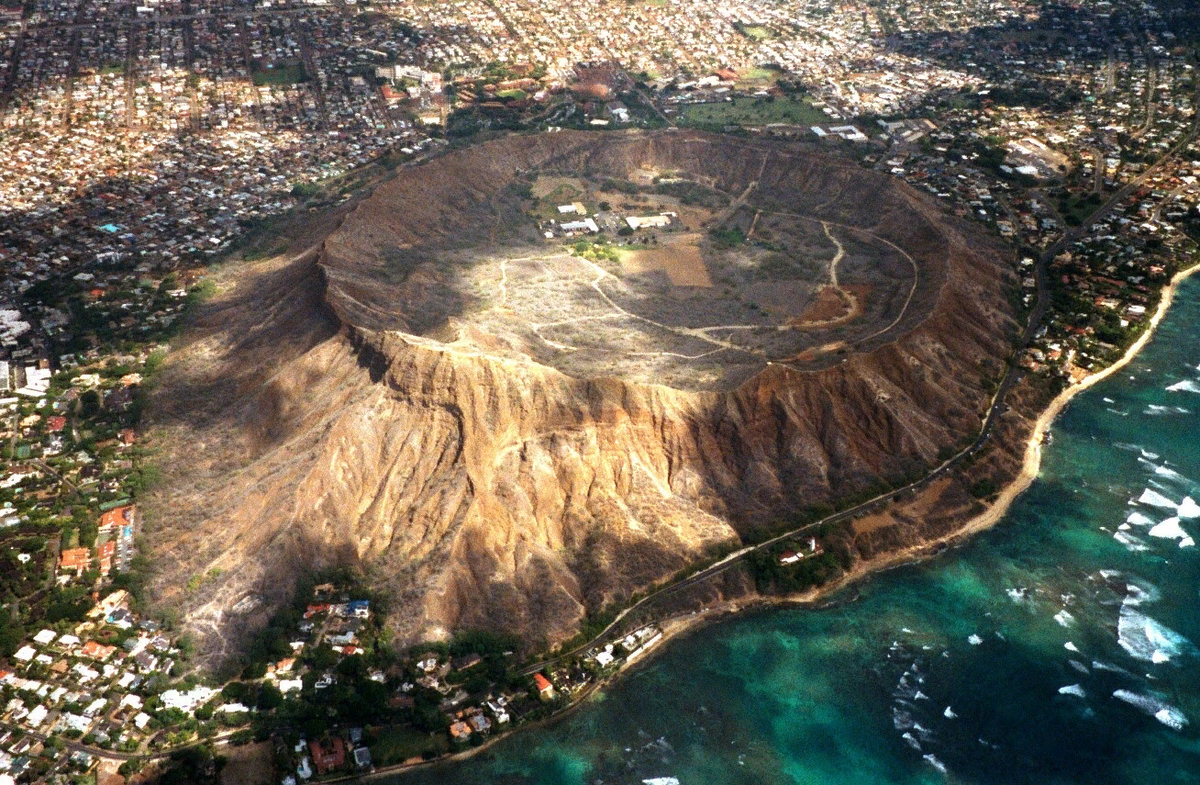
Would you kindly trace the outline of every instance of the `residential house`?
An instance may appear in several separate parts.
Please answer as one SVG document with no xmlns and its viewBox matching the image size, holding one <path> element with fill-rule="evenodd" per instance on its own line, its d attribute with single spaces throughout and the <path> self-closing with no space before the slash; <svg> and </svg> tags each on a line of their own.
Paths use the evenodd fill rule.
<svg viewBox="0 0 1200 785">
<path fill-rule="evenodd" d="M 86 548 L 74 548 L 70 549 L 64 549 L 60 555 L 59 566 L 60 571 L 65 573 L 72 571 L 78 576 L 88 569 L 89 561 L 89 550 Z"/>
<path fill-rule="evenodd" d="M 340 768 L 345 763 L 345 748 L 344 743 L 340 737 L 334 736 L 325 742 L 311 741 L 309 747 L 318 775 L 322 775 L 334 769 Z"/>
<path fill-rule="evenodd" d="M 555 695 L 554 687 L 548 679 L 541 673 L 534 673 L 534 679 L 535 685 L 541 699 L 546 700 L 552 699 Z"/>
</svg>

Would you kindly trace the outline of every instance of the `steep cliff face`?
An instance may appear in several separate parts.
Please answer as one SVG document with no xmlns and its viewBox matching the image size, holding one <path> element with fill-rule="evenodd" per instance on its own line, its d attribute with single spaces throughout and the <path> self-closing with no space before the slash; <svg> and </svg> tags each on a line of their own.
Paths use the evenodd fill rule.
<svg viewBox="0 0 1200 785">
<path fill-rule="evenodd" d="M 535 642 L 553 642 L 572 635 L 584 613 L 633 593 L 798 507 L 858 491 L 918 469 L 977 430 L 1014 327 L 1003 292 L 1007 274 L 997 252 L 904 185 L 856 168 L 772 146 L 672 133 L 632 137 L 564 133 L 510 139 L 448 156 L 397 177 L 366 200 L 310 253 L 237 270 L 236 283 L 203 312 L 186 346 L 173 356 L 153 406 L 154 434 L 170 479 L 152 502 L 151 548 L 160 564 L 159 590 L 211 643 L 261 617 L 233 615 L 231 607 L 248 593 L 272 603 L 285 595 L 296 572 L 314 564 L 360 564 L 393 598 L 390 624 L 402 640 L 444 637 L 457 628 L 488 627 L 519 631 Z M 577 379 L 472 325 L 470 293 L 454 286 L 455 270 L 427 262 L 438 254 L 492 242 L 498 224 L 519 219 L 519 206 L 510 186 L 518 172 L 542 169 L 625 177 L 638 168 L 687 172 L 733 194 L 754 185 L 757 207 L 805 214 L 865 231 L 909 254 L 920 273 L 892 326 L 862 333 L 850 350 L 810 364 L 764 362 L 760 371 L 732 389 L 684 390 L 612 376 Z M 181 587 L 197 574 L 211 576 L 190 594 Z"/>
</svg>

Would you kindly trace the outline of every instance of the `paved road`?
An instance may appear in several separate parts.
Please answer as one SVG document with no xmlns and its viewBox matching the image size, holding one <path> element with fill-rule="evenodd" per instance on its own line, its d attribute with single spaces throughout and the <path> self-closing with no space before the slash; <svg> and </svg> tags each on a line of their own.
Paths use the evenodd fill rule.
<svg viewBox="0 0 1200 785">
<path fill-rule="evenodd" d="M 112 760 L 129 761 L 133 760 L 148 761 L 166 758 L 178 751 L 210 743 L 217 745 L 227 743 L 229 738 L 237 732 L 236 730 L 223 731 L 210 739 L 198 740 L 166 750 L 150 753 L 135 752 L 131 753 L 103 749 L 65 738 L 59 734 L 49 734 L 31 730 L 15 724 L 0 721 L 0 728 L 23 734 L 39 741 L 44 742 L 53 737 L 62 741 L 66 749 L 72 752 L 81 752 L 91 755 Z"/>
<path fill-rule="evenodd" d="M 815 522 L 796 528 L 757 545 L 743 548 L 682 580 L 653 592 L 624 610 L 602 631 L 586 643 L 558 656 L 528 666 L 522 672 L 528 675 L 553 666 L 610 639 L 631 612 L 647 606 L 657 600 L 685 590 L 729 569 L 750 555 L 782 542 L 795 539 L 823 525 L 845 521 L 872 510 L 878 504 L 916 490 L 945 475 L 965 459 L 982 449 L 992 434 L 998 418 L 1007 411 L 1005 400 L 1008 393 L 1022 375 L 1016 361 L 1022 351 L 1029 345 L 1049 310 L 1050 301 L 1046 267 L 1068 244 L 1075 241 L 1092 225 L 1106 215 L 1193 140 L 1200 129 L 1200 112 L 1190 133 L 1152 166 L 1117 192 L 1081 224 L 1065 234 L 1041 254 L 1035 267 L 1036 301 L 1013 357 L 992 399 L 979 434 L 970 445 L 941 464 L 920 480 L 876 496 L 864 502 Z M 1197 99 L 1200 100 L 1200 84 L 1197 84 Z"/>
</svg>

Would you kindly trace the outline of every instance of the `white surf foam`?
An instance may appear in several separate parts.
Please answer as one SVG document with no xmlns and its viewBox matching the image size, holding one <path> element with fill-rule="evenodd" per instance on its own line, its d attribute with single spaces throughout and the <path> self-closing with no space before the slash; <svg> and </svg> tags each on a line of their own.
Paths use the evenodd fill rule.
<svg viewBox="0 0 1200 785">
<path fill-rule="evenodd" d="M 911 733 L 907 731 L 900 736 L 915 750 L 920 751 L 921 747 L 919 742 Z"/>
<path fill-rule="evenodd" d="M 1126 582 L 1125 587 L 1126 596 L 1124 603 L 1134 606 L 1158 601 L 1161 597 L 1161 593 L 1155 585 L 1145 581 L 1138 582 Z"/>
<path fill-rule="evenodd" d="M 1058 688 L 1058 693 L 1064 695 L 1072 695 L 1077 697 L 1084 698 L 1086 694 L 1084 689 L 1080 684 L 1076 683 Z"/>
<path fill-rule="evenodd" d="M 1068 641 L 1064 644 L 1064 648 L 1070 651 L 1078 653 L 1080 651 L 1073 642 Z"/>
<path fill-rule="evenodd" d="M 1179 541 L 1179 547 L 1182 548 L 1194 547 L 1196 543 L 1194 539 L 1190 536 L 1186 536 Z"/>
<path fill-rule="evenodd" d="M 1143 492 L 1137 499 L 1138 502 L 1145 505 L 1172 509 L 1176 509 L 1180 506 L 1157 491 L 1147 488 Z"/>
<path fill-rule="evenodd" d="M 1184 380 L 1171 385 L 1165 388 L 1167 391 L 1176 392 L 1185 392 L 1200 393 L 1200 384 L 1192 380 Z"/>
<path fill-rule="evenodd" d="M 1168 726 L 1176 730 L 1181 730 L 1189 723 L 1185 714 L 1177 708 L 1168 704 L 1153 696 L 1122 689 L 1113 692 L 1113 697 L 1134 706 Z"/>
<path fill-rule="evenodd" d="M 1120 674 L 1131 675 L 1127 670 L 1118 666 L 1105 662 L 1094 660 L 1091 667 L 1095 670 L 1111 672 Z"/>
<path fill-rule="evenodd" d="M 934 754 L 925 754 L 922 758 L 942 774 L 947 774 L 947 768 L 943 762 L 938 759 Z"/>
<path fill-rule="evenodd" d="M 1167 706 L 1155 713 L 1155 718 L 1164 724 L 1176 730 L 1182 730 L 1184 726 L 1188 724 L 1188 720 L 1182 711 L 1172 706 Z"/>
<path fill-rule="evenodd" d="M 974 646 L 980 645 L 983 641 L 981 637 L 977 634 L 973 634 L 968 637 L 968 643 Z"/>
<path fill-rule="evenodd" d="M 1077 671 L 1084 675 L 1090 675 L 1090 672 L 1086 665 L 1074 659 L 1069 659 L 1068 664 Z"/>
<path fill-rule="evenodd" d="M 1191 414 L 1190 410 L 1179 406 L 1169 406 L 1150 404 L 1143 413 L 1149 415 L 1157 416 L 1166 415 Z"/>
<path fill-rule="evenodd" d="M 1022 587 L 1020 588 L 1010 588 L 1006 590 L 1006 593 L 1013 602 L 1019 603 L 1023 603 L 1029 600 L 1029 589 Z"/>
<path fill-rule="evenodd" d="M 1164 520 L 1150 529 L 1148 535 L 1154 537 L 1166 539 L 1181 539 L 1190 535 L 1180 526 L 1180 518 L 1172 516 Z"/>
<path fill-rule="evenodd" d="M 1160 458 L 1159 454 L 1148 451 L 1143 448 L 1139 448 L 1141 456 L 1152 460 Z"/>
<path fill-rule="evenodd" d="M 1122 606 L 1118 622 L 1118 644 L 1135 659 L 1157 663 L 1163 663 L 1193 648 L 1187 638 L 1137 610 L 1135 605 L 1125 602 Z"/>
<path fill-rule="evenodd" d="M 1103 397 L 1103 402 L 1111 404 L 1116 402 L 1112 399 L 1108 397 Z"/>
<path fill-rule="evenodd" d="M 1064 609 L 1055 614 L 1053 618 L 1059 624 L 1064 627 L 1068 627 L 1073 625 L 1075 621 L 1073 615 Z"/>
<path fill-rule="evenodd" d="M 1154 524 L 1154 520 L 1140 512 L 1136 511 L 1130 513 L 1126 520 L 1127 523 L 1137 526 L 1150 526 Z"/>
<path fill-rule="evenodd" d="M 1139 552 L 1148 550 L 1148 546 L 1140 539 L 1126 532 L 1119 531 L 1114 534 L 1114 538 L 1123 545 L 1131 552 Z"/>
<path fill-rule="evenodd" d="M 1186 486 L 1194 485 L 1193 481 L 1188 478 L 1177 471 L 1165 466 L 1156 466 L 1155 471 L 1156 475 Z"/>
<path fill-rule="evenodd" d="M 943 712 L 943 716 L 948 719 L 955 719 L 958 715 L 952 710 L 951 706 L 947 706 Z"/>
<path fill-rule="evenodd" d="M 1179 517 L 1188 519 L 1200 517 L 1200 505 L 1189 496 L 1184 498 L 1178 508 L 1177 513 Z"/>
</svg>

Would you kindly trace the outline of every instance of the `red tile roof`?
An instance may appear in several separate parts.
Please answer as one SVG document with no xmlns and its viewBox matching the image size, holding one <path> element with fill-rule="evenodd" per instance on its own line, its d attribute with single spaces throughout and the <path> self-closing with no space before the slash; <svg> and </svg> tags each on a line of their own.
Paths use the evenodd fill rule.
<svg viewBox="0 0 1200 785">
<path fill-rule="evenodd" d="M 341 737 L 334 736 L 324 745 L 316 741 L 309 742 L 310 751 L 318 774 L 323 774 L 332 769 L 340 767 L 344 764 L 345 756 L 345 749 Z"/>
<path fill-rule="evenodd" d="M 116 527 L 124 524 L 133 522 L 135 514 L 135 505 L 124 505 L 115 508 L 104 513 L 100 516 L 99 528 L 103 529 L 111 527 Z"/>
<path fill-rule="evenodd" d="M 62 551 L 59 564 L 60 568 L 64 570 L 82 570 L 87 568 L 89 559 L 89 552 L 87 548 L 75 548 L 73 549 L 67 549 Z"/>
</svg>

